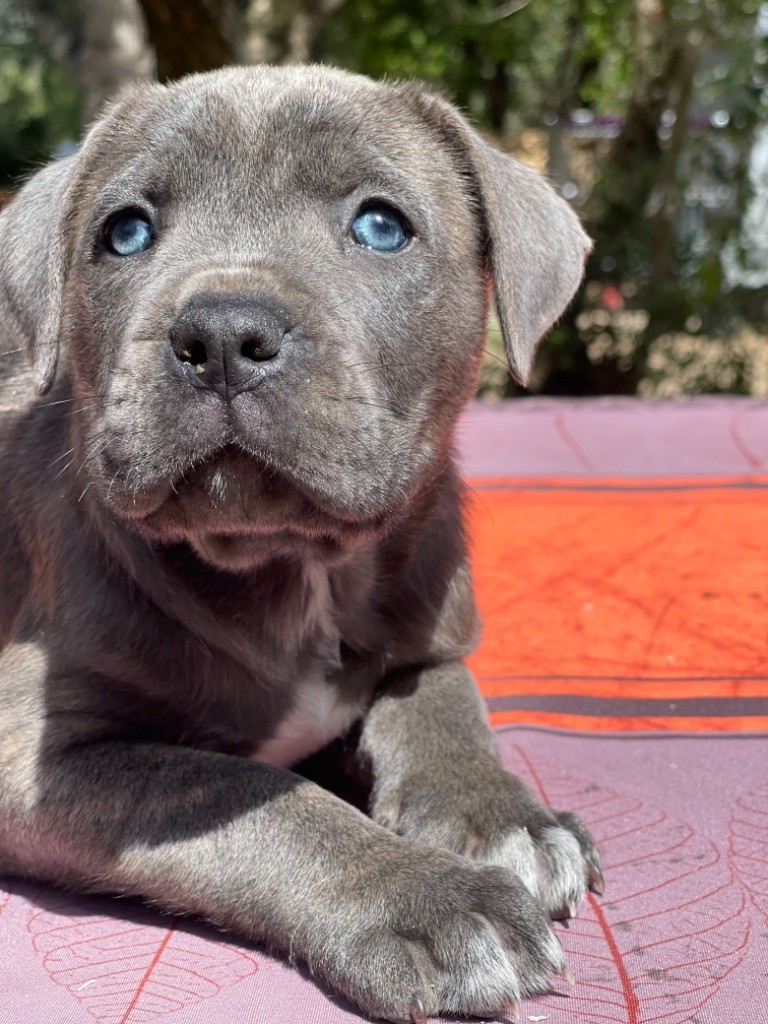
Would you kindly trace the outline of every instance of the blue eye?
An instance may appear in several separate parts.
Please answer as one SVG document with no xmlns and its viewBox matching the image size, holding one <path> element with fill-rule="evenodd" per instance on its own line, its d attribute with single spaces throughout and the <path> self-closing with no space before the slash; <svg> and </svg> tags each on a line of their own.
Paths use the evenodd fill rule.
<svg viewBox="0 0 768 1024">
<path fill-rule="evenodd" d="M 141 214 L 131 212 L 116 216 L 110 224 L 107 235 L 107 243 L 112 252 L 120 256 L 130 256 L 145 251 L 150 245 L 154 237 L 154 229 L 149 220 Z"/>
<path fill-rule="evenodd" d="M 360 246 L 384 252 L 396 252 L 403 248 L 412 236 L 402 218 L 392 209 L 384 205 L 370 206 L 359 212 L 352 224 L 352 237 Z"/>
</svg>

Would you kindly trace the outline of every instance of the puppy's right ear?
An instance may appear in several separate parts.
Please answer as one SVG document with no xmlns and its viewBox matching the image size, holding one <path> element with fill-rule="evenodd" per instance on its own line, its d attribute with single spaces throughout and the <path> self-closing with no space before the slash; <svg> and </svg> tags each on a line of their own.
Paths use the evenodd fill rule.
<svg viewBox="0 0 768 1024">
<path fill-rule="evenodd" d="M 25 349 L 32 364 L 35 385 L 40 395 L 48 391 L 54 380 L 58 358 L 62 295 L 68 258 L 68 223 L 71 213 L 71 194 L 77 153 L 49 164 L 33 176 L 0 214 L 0 317 Z"/>
</svg>

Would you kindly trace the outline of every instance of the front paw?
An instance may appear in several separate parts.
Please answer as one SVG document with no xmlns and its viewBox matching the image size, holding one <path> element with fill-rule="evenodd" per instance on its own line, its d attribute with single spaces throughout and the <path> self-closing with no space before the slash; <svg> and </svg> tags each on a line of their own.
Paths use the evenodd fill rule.
<svg viewBox="0 0 768 1024">
<path fill-rule="evenodd" d="M 547 990 L 554 974 L 569 978 L 561 948 L 538 904 L 518 878 L 505 868 L 476 865 L 444 851 L 399 842 L 383 857 L 359 872 L 355 885 L 338 898 L 334 937 L 327 936 L 318 959 L 310 958 L 312 966 L 371 1015 L 393 1021 L 425 1022 L 431 1016 L 498 1016 L 504 1008 L 515 1010 L 520 998 Z"/>
<path fill-rule="evenodd" d="M 491 757 L 443 765 L 439 774 L 422 773 L 388 789 L 382 787 L 375 795 L 371 817 L 397 834 L 417 842 L 450 850 L 477 862 L 504 867 L 514 871 L 536 897 L 551 918 L 564 919 L 575 916 L 588 888 L 600 894 L 604 891 L 599 856 L 589 833 L 576 814 L 555 811 L 544 806 L 518 778 L 508 773 Z"/>
</svg>

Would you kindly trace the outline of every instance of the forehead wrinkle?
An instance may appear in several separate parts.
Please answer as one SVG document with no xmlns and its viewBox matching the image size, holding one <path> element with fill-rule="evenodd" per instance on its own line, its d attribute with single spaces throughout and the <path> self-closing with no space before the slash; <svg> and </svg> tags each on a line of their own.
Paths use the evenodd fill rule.
<svg viewBox="0 0 768 1024">
<path fill-rule="evenodd" d="M 427 199 L 435 199 L 438 186 L 442 195 L 446 185 L 444 172 L 452 168 L 425 132 L 418 144 L 398 144 L 396 131 L 385 144 L 372 140 L 363 120 L 350 128 L 326 121 L 298 124 L 295 119 L 289 118 L 280 124 L 266 122 L 260 131 L 251 131 L 251 146 L 245 133 L 238 133 L 209 160 L 201 162 L 197 152 L 186 151 L 187 171 L 181 180 L 207 190 L 215 206 L 226 200 L 227 183 L 237 184 L 239 190 L 232 197 L 249 196 L 277 208 L 289 208 L 299 196 L 334 202 L 366 187 L 388 193 L 422 207 Z"/>
<path fill-rule="evenodd" d="M 92 208 L 95 213 L 106 212 L 122 203 L 144 200 L 153 206 L 157 192 L 161 191 L 165 174 L 159 175 L 157 164 L 149 157 L 142 155 L 128 164 L 119 168 L 116 173 L 98 186 L 92 201 Z"/>
</svg>

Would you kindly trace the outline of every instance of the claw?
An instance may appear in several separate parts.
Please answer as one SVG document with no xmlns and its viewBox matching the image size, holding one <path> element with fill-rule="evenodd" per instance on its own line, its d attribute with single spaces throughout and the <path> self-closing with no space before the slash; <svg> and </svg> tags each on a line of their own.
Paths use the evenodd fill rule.
<svg viewBox="0 0 768 1024">
<path fill-rule="evenodd" d="M 605 892 L 605 882 L 601 870 L 595 866 L 593 866 L 590 871 L 589 882 L 589 888 L 595 895 L 603 896 Z"/>
<path fill-rule="evenodd" d="M 575 987 L 575 980 L 571 972 L 567 966 L 564 966 L 559 973 L 559 977 L 560 977 L 568 984 Z"/>
<path fill-rule="evenodd" d="M 519 1000 L 515 999 L 509 999 L 504 1002 L 503 1007 L 506 1014 L 515 1022 L 519 1022 L 521 1013 L 521 1004 Z"/>
<path fill-rule="evenodd" d="M 411 1019 L 414 1024 L 428 1024 L 428 1018 L 421 1000 L 419 997 L 414 997 L 409 1008 Z"/>
<path fill-rule="evenodd" d="M 577 917 L 578 905 L 574 900 L 566 900 L 563 905 L 557 913 L 552 914 L 552 919 L 564 924 L 567 928 L 568 919 Z"/>
</svg>

